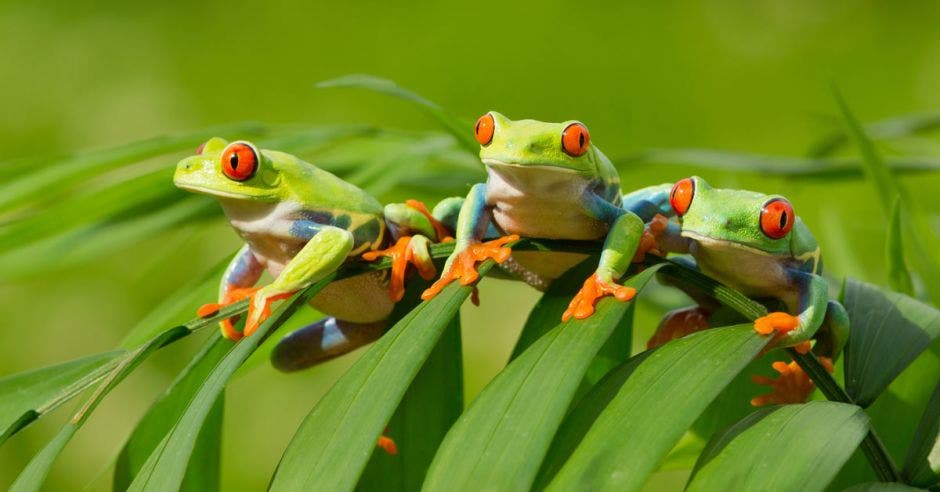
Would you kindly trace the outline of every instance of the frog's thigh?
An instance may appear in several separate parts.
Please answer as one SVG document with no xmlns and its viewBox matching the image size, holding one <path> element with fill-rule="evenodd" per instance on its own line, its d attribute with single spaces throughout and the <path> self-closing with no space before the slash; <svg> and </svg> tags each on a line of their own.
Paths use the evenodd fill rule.
<svg viewBox="0 0 940 492">
<path fill-rule="evenodd" d="M 391 312 L 394 305 L 388 296 L 384 272 L 377 271 L 363 274 L 340 280 L 331 283 L 310 300 L 310 305 L 322 313 L 344 320 L 357 323 L 370 323 L 386 319 Z"/>
</svg>

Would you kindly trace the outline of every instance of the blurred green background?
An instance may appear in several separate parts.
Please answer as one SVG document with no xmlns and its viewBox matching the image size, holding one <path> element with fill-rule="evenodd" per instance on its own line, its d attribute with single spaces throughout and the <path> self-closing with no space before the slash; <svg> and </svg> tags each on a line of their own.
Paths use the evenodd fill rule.
<svg viewBox="0 0 940 492">
<path fill-rule="evenodd" d="M 697 147 L 800 157 L 820 138 L 842 127 L 829 85 L 836 82 L 857 115 L 864 121 L 940 109 L 940 17 L 935 2 L 742 1 L 657 3 L 591 2 L 292 2 L 240 5 L 229 2 L 161 2 L 150 6 L 131 2 L 57 3 L 9 1 L 0 3 L 0 161 L 106 147 L 158 135 L 244 120 L 272 123 L 364 123 L 414 130 L 437 129 L 436 122 L 406 103 L 357 90 L 314 90 L 313 83 L 350 73 L 367 73 L 392 79 L 468 119 L 494 108 L 512 118 L 579 119 L 590 128 L 593 141 L 611 157 L 624 157 L 650 148 Z M 49 274 L 0 281 L 0 376 L 110 349 L 133 324 L 165 297 L 237 249 L 238 239 L 221 219 L 208 226 L 186 227 L 119 251 L 108 258 Z M 693 166 L 627 164 L 620 168 L 626 190 L 700 173 L 714 185 L 786 194 L 820 240 L 831 279 L 850 275 L 884 285 L 887 278 L 883 263 L 886 220 L 871 183 L 858 179 L 794 179 L 717 171 Z M 355 355 L 300 374 L 283 376 L 261 363 L 234 381 L 227 393 L 223 458 L 224 490 L 262 490 L 299 421 Z M 160 351 L 111 395 L 61 456 L 47 484 L 49 490 L 108 489 L 111 462 L 136 420 L 188 360 L 203 334 Z M 539 294 L 526 286 L 487 279 L 482 288 L 483 307 L 463 309 L 467 401 L 504 365 L 527 312 Z M 11 439 L 0 451 L 0 487 L 5 487 L 68 415 L 61 411 Z M 935 231 L 940 227 L 940 176 L 918 175 L 900 181 L 926 211 Z M 918 136 L 881 145 L 882 151 L 932 157 L 940 155 L 938 140 Z M 640 346 L 662 312 L 640 303 L 636 345 Z M 672 485 L 682 471 L 655 476 L 650 488 Z M 405 198 L 391 189 L 382 200 Z"/>
</svg>

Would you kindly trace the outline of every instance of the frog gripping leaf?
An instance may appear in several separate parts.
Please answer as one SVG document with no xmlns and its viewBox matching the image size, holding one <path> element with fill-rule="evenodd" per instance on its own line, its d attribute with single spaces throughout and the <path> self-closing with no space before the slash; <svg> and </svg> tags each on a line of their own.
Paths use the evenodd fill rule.
<svg viewBox="0 0 940 492">
<path fill-rule="evenodd" d="M 473 131 L 480 146 L 480 157 L 487 170 L 487 182 L 473 185 L 460 211 L 456 227 L 456 244 L 454 252 L 447 260 L 441 277 L 422 297 L 430 300 L 448 283 L 459 279 L 464 286 L 478 280 L 477 265 L 488 259 L 509 263 L 503 268 L 538 288 L 544 288 L 562 273 L 582 260 L 584 255 L 562 253 L 512 252 L 508 246 L 520 237 L 592 241 L 603 241 L 603 248 L 597 269 L 573 300 L 563 319 L 590 317 L 599 298 L 610 295 L 622 301 L 632 299 L 634 292 L 615 283 L 626 271 L 637 251 L 643 232 L 643 220 L 622 206 L 619 177 L 609 159 L 592 143 L 587 127 L 578 121 L 549 123 L 533 120 L 512 120 L 496 112 L 489 112 L 478 119 Z"/>
</svg>

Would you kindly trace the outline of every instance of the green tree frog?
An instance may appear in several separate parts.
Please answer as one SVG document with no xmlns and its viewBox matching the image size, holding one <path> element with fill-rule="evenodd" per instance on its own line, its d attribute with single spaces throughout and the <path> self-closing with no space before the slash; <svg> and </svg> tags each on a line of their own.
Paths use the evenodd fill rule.
<svg viewBox="0 0 940 492">
<path fill-rule="evenodd" d="M 810 349 L 810 339 L 819 332 L 814 350 L 831 369 L 831 359 L 839 354 L 848 336 L 848 316 L 842 305 L 829 299 L 827 281 L 821 276 L 822 262 L 818 243 L 785 197 L 741 190 L 713 189 L 702 178 L 692 177 L 677 181 L 668 193 L 668 201 L 680 224 L 669 222 L 664 216 L 657 216 L 650 225 L 661 251 L 691 254 L 690 265 L 713 278 L 769 306 L 783 308 L 756 320 L 753 328 L 762 335 L 775 335 L 780 346 L 793 346 L 804 353 Z M 687 286 L 680 286 L 700 305 L 674 311 L 666 315 L 648 345 L 653 347 L 696 330 L 707 328 L 719 305 L 703 293 Z M 777 380 L 755 376 L 757 382 L 773 386 L 774 393 L 754 398 L 754 405 L 804 401 L 813 385 L 796 365 L 779 362 L 773 365 L 781 375 Z"/>
<path fill-rule="evenodd" d="M 637 215 L 621 207 L 622 200 L 617 172 L 609 160 L 592 142 L 587 127 L 579 122 L 548 123 L 534 120 L 514 121 L 496 112 L 489 112 L 478 119 L 474 131 L 480 146 L 480 157 L 487 170 L 487 182 L 473 185 L 460 210 L 456 230 L 455 252 L 447 259 L 442 277 L 422 295 L 426 300 L 434 297 L 444 286 L 457 279 L 465 286 L 479 279 L 478 262 L 491 258 L 501 263 L 513 257 L 509 269 L 533 285 L 550 281 L 585 257 L 577 255 L 513 252 L 505 245 L 523 236 L 533 238 L 604 241 L 599 264 L 594 274 L 588 278 L 563 315 L 563 320 L 588 318 L 594 311 L 594 305 L 601 296 L 612 295 L 622 302 L 635 296 L 635 289 L 616 284 L 631 263 L 643 235 L 644 222 Z M 483 243 L 490 228 L 494 228 L 502 237 Z"/>
<path fill-rule="evenodd" d="M 419 202 L 384 206 L 361 189 L 288 153 L 260 149 L 246 141 L 227 142 L 215 137 L 204 144 L 195 155 L 184 159 L 176 167 L 174 182 L 179 188 L 216 197 L 230 223 L 246 243 L 229 264 L 221 280 L 219 302 L 202 306 L 200 315 L 209 315 L 224 305 L 252 297 L 244 331 L 236 331 L 230 318 L 220 323 L 222 334 L 233 341 L 252 334 L 268 315 L 271 303 L 308 286 L 338 268 L 345 260 L 364 254 L 370 261 L 384 255 L 394 258 L 391 274 L 375 271 L 333 282 L 311 299 L 310 305 L 331 317 L 288 335 L 275 351 L 273 363 L 283 370 L 299 369 L 367 343 L 382 333 L 385 319 L 401 296 L 407 264 L 415 264 L 419 273 L 429 280 L 437 274 L 428 252 L 428 237 L 440 240 L 450 232 Z M 254 287 L 266 268 L 275 280 L 262 288 Z M 436 214 L 452 214 L 461 202 L 450 200 Z"/>
</svg>

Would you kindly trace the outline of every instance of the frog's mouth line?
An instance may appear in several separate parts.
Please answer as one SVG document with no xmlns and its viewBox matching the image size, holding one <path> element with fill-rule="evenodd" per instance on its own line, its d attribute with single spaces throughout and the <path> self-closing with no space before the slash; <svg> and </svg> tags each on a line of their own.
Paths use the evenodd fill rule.
<svg viewBox="0 0 940 492">
<path fill-rule="evenodd" d="M 181 183 L 174 183 L 177 187 L 184 190 L 202 194 L 205 194 L 217 197 L 227 198 L 239 200 L 254 199 L 270 199 L 270 196 L 264 195 L 239 194 L 213 188 Z"/>
<path fill-rule="evenodd" d="M 733 241 L 724 239 L 718 239 L 702 235 L 693 231 L 683 230 L 679 235 L 690 239 L 706 247 L 718 248 L 722 247 L 741 250 L 750 254 L 772 257 L 778 255 Z"/>
<path fill-rule="evenodd" d="M 510 163 L 490 158 L 484 158 L 480 160 L 487 166 L 517 168 L 539 170 L 549 170 L 555 172 L 564 172 L 574 174 L 581 174 L 580 172 L 574 169 L 567 167 L 550 164 L 528 164 Z"/>
</svg>

